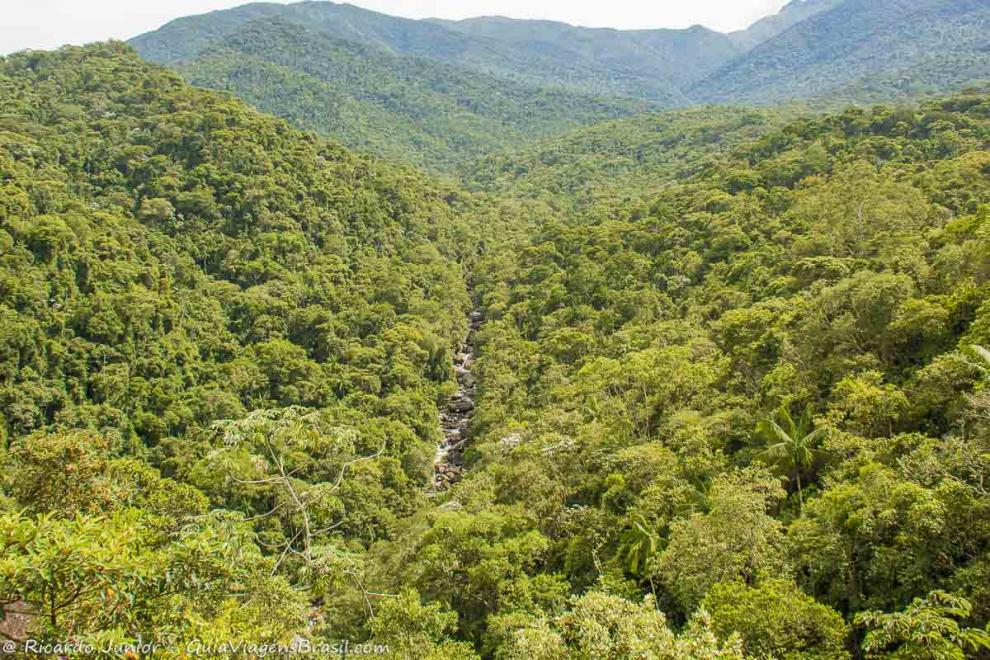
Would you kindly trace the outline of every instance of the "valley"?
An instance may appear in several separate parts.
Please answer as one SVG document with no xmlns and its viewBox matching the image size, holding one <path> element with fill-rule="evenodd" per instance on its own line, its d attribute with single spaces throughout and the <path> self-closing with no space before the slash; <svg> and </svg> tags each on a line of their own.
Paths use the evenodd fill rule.
<svg viewBox="0 0 990 660">
<path fill-rule="evenodd" d="M 990 119 L 987 4 L 973 0 L 796 0 L 744 30 L 610 30 L 518 19 L 410 20 L 328 2 L 260 3 L 182 18 L 136 38 L 0 56 L 0 640 L 22 648 L 28 638 L 107 644 L 156 643 L 161 657 L 187 657 L 189 645 L 368 644 L 394 659 L 748 659 L 985 658 L 990 652 Z"/>
</svg>

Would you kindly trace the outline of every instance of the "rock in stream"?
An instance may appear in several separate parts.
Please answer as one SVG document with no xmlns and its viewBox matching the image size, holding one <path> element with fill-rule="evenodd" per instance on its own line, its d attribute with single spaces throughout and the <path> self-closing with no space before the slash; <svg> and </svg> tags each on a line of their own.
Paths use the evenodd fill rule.
<svg viewBox="0 0 990 660">
<path fill-rule="evenodd" d="M 434 476 L 431 484 L 435 491 L 445 490 L 462 477 L 464 472 L 463 449 L 470 438 L 468 429 L 475 404 L 476 380 L 472 373 L 474 358 L 474 336 L 483 321 L 480 311 L 474 310 L 469 315 L 469 332 L 454 358 L 454 368 L 458 385 L 458 389 L 440 413 L 440 420 L 444 438 L 438 446 L 434 461 Z"/>
</svg>

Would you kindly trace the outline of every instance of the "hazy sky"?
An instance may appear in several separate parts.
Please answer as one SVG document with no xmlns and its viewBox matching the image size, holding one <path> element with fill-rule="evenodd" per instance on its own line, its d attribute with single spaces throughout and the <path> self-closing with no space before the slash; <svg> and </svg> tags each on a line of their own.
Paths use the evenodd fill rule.
<svg viewBox="0 0 990 660">
<path fill-rule="evenodd" d="M 625 28 L 686 27 L 698 23 L 723 31 L 743 28 L 760 17 L 778 11 L 788 0 L 350 0 L 353 4 L 386 13 L 414 18 L 437 17 L 456 19 L 482 15 L 501 15 L 519 18 L 540 18 L 557 20 L 585 26 Z M 125 39 L 158 27 L 173 18 L 245 4 L 246 0 L 0 0 L 0 54 L 28 48 L 52 48 L 67 43 L 75 44 L 112 38 Z"/>
</svg>

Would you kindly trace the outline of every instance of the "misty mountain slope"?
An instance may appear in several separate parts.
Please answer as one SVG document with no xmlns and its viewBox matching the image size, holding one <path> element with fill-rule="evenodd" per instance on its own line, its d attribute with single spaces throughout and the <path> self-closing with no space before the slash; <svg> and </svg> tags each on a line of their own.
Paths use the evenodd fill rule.
<svg viewBox="0 0 990 660">
<path fill-rule="evenodd" d="M 690 81 L 697 80 L 739 54 L 741 50 L 725 35 L 700 26 L 685 29 L 627 30 L 576 27 L 561 22 L 513 19 L 502 17 L 483 17 L 458 21 L 431 21 L 472 37 L 497 41 L 538 59 L 551 57 L 560 62 L 561 72 L 570 84 L 589 84 L 596 88 L 650 98 L 659 81 L 668 81 L 680 88 Z M 593 77 L 598 70 L 606 72 L 598 81 Z M 581 80 L 581 71 L 591 77 Z"/>
<path fill-rule="evenodd" d="M 559 89 L 540 88 L 495 78 L 423 58 L 397 56 L 375 47 L 337 38 L 276 17 L 262 17 L 236 27 L 195 57 L 172 64 L 192 84 L 232 92 L 258 107 L 302 126 L 342 140 L 346 145 L 432 169 L 449 170 L 462 161 L 501 148 L 558 133 L 606 118 L 625 116 L 651 108 L 648 103 L 632 100 L 604 99 Z"/>
<path fill-rule="evenodd" d="M 306 2 L 287 5 L 254 3 L 232 9 L 178 19 L 157 30 L 131 39 L 130 43 L 148 60 L 170 64 L 193 57 L 245 23 L 261 18 L 280 18 L 322 33 L 385 50 L 393 54 L 423 57 L 522 82 L 567 87 L 592 93 L 638 97 L 669 105 L 689 102 L 680 89 L 687 83 L 701 78 L 743 51 L 729 36 L 699 27 L 682 30 L 651 30 L 627 31 L 581 28 L 560 23 L 495 18 L 465 21 L 413 20 L 385 15 L 351 6 L 326 2 Z"/>
<path fill-rule="evenodd" d="M 689 93 L 695 98 L 711 102 L 737 102 L 768 103 L 791 98 L 831 98 L 835 91 L 862 89 L 874 78 L 888 77 L 888 84 L 881 86 L 874 84 L 868 99 L 895 96 L 905 88 L 892 73 L 899 72 L 936 90 L 958 87 L 973 79 L 990 78 L 990 4 L 983 0 L 846 0 L 836 6 L 800 22 L 693 86 Z"/>
<path fill-rule="evenodd" d="M 745 29 L 730 33 L 731 37 L 737 45 L 749 49 L 780 34 L 799 22 L 839 5 L 846 0 L 792 0 L 776 14 L 767 16 L 757 21 Z"/>
</svg>

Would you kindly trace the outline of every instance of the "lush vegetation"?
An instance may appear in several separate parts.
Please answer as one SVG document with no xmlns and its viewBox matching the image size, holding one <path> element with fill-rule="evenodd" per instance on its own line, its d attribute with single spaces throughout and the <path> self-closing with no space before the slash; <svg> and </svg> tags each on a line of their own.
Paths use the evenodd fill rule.
<svg viewBox="0 0 990 660">
<path fill-rule="evenodd" d="M 571 213 L 593 207 L 598 214 L 627 213 L 634 202 L 643 203 L 672 182 L 692 176 L 730 152 L 735 145 L 765 133 L 794 110 L 773 111 L 736 108 L 703 107 L 686 110 L 642 114 L 631 118 L 601 123 L 557 137 L 534 143 L 518 149 L 490 154 L 465 170 L 462 178 L 467 186 L 506 197 L 536 200 Z"/>
<path fill-rule="evenodd" d="M 333 2 L 298 2 L 287 5 L 254 3 L 228 10 L 177 19 L 155 31 L 135 37 L 131 42 L 145 58 L 168 64 L 191 60 L 229 34 L 236 33 L 246 24 L 255 20 L 288 22 L 323 34 L 394 55 L 427 59 L 467 70 L 529 85 L 563 87 L 586 93 L 640 98 L 663 104 L 684 103 L 687 99 L 681 88 L 711 72 L 743 50 L 733 37 L 706 29 L 621 31 L 578 28 L 560 23 L 489 18 L 457 22 L 405 19 Z"/>
<path fill-rule="evenodd" d="M 330 136 L 349 147 L 437 171 L 453 172 L 460 166 L 493 151 L 564 132 L 585 124 L 634 114 L 654 107 L 650 102 L 594 96 L 583 92 L 511 81 L 415 55 L 399 55 L 381 48 L 378 44 L 348 40 L 334 34 L 330 24 L 300 22 L 278 14 L 239 22 L 209 41 L 201 51 L 183 53 L 184 58 L 171 64 L 193 85 L 232 92 L 259 109 L 285 118 L 295 125 Z M 163 38 L 170 49 L 183 42 L 165 27 L 163 32 L 133 40 L 143 56 L 169 60 L 155 48 Z M 329 9 L 337 7 L 329 3 L 306 3 Z"/>
<path fill-rule="evenodd" d="M 479 225 L 498 232 L 498 210 L 482 208 L 466 196 L 428 182 L 412 171 L 369 162 L 221 95 L 192 89 L 173 74 L 143 62 L 124 45 L 108 44 L 49 53 L 28 52 L 0 60 L 0 453 L 4 511 L 0 523 L 0 602 L 33 613 L 40 632 L 57 638 L 192 635 L 213 639 L 281 639 L 304 630 L 313 602 L 346 583 L 359 594 L 361 545 L 394 534 L 397 520 L 422 506 L 438 435 L 437 406 L 453 387 L 449 351 L 465 332 L 468 299 L 463 272 L 478 250 Z"/>
<path fill-rule="evenodd" d="M 490 256 L 474 273 L 487 320 L 480 338 L 480 393 L 470 471 L 439 510 L 419 515 L 410 535 L 378 551 L 407 569 L 396 582 L 457 610 L 462 634 L 496 657 L 707 657 L 719 651 L 671 651 L 675 644 L 718 643 L 752 657 L 841 658 L 856 653 L 897 657 L 970 657 L 988 646 L 990 562 L 990 430 L 986 397 L 990 329 L 990 99 L 976 92 L 914 109 L 878 108 L 792 122 L 744 144 L 618 218 L 589 206 L 537 227 L 528 247 Z M 672 624 L 691 637 L 674 642 L 661 631 Z"/>
<path fill-rule="evenodd" d="M 990 54 L 985 36 L 990 30 L 990 9 L 983 0 L 792 0 L 780 12 L 740 31 L 725 35 L 697 26 L 682 30 L 615 30 L 580 28 L 560 23 L 491 17 L 456 21 L 403 19 L 333 2 L 304 2 L 287 5 L 256 3 L 228 10 L 179 19 L 130 41 L 145 58 L 175 67 L 193 84 L 232 92 L 258 108 L 343 142 L 347 146 L 448 174 L 474 171 L 474 162 L 496 151 L 508 152 L 510 164 L 533 140 L 645 110 L 705 103 L 767 105 L 796 100 L 835 110 L 848 102 L 886 102 L 954 92 L 977 80 L 990 80 Z"/>
<path fill-rule="evenodd" d="M 990 6 L 980 0 L 847 0 L 795 24 L 792 28 L 761 44 L 694 85 L 689 94 L 702 101 L 769 104 L 788 99 L 815 99 L 832 107 L 851 101 L 885 102 L 958 89 L 972 81 L 990 79 L 990 53 L 986 36 L 990 29 Z"/>
<path fill-rule="evenodd" d="M 483 162 L 467 176 L 473 192 L 359 155 L 144 62 L 120 43 L 14 55 L 0 60 L 0 442 L 0 636 L 20 636 L 13 623 L 44 639 L 210 644 L 371 641 L 398 658 L 965 658 L 990 652 L 990 99 L 978 90 L 918 106 L 860 109 L 795 119 L 791 112 L 701 109 L 610 123 Z M 455 388 L 451 357 L 474 306 L 483 311 L 474 370 L 478 392 L 465 478 L 443 493 L 429 489 L 442 405 Z"/>
<path fill-rule="evenodd" d="M 489 152 L 558 133 L 601 119 L 625 116 L 650 108 L 648 103 L 615 99 L 603 99 L 580 93 L 518 84 L 422 58 L 396 56 L 371 47 L 333 37 L 276 17 L 245 23 L 196 57 L 176 64 L 177 70 L 194 85 L 231 91 L 261 110 L 281 116 L 297 125 L 334 137 L 348 146 L 436 170 L 453 171 L 457 166 Z"/>
</svg>

